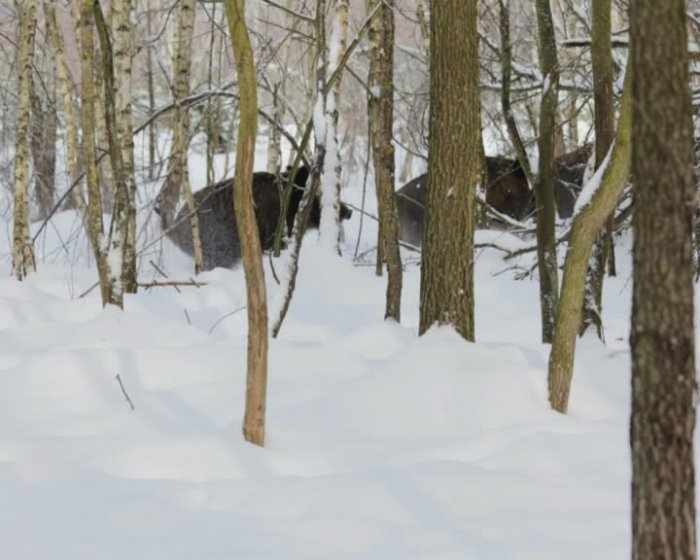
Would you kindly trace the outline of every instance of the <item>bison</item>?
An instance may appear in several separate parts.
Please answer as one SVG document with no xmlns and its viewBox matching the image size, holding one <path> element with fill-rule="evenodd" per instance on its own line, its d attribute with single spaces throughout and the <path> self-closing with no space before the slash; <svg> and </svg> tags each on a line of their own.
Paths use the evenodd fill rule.
<svg viewBox="0 0 700 560">
<path fill-rule="evenodd" d="M 216 267 L 231 267 L 241 260 L 241 251 L 235 217 L 233 197 L 233 179 L 228 179 L 194 192 L 194 206 L 198 215 L 203 254 L 203 270 L 210 270 Z M 286 173 L 279 178 L 274 174 L 266 172 L 256 172 L 253 176 L 253 195 L 257 225 L 263 250 L 268 250 L 272 248 L 277 227 L 280 219 L 282 197 L 287 181 Z M 166 217 L 156 204 L 156 211 L 161 217 L 162 226 L 168 238 L 187 254 L 192 256 L 194 251 L 190 221 L 190 209 L 186 206 L 182 208 L 172 223 L 167 223 Z M 291 234 L 295 216 L 299 208 L 309 174 L 307 167 L 302 167 L 296 173 L 290 201 L 285 218 L 288 236 Z M 321 209 L 318 199 L 313 199 L 308 228 L 319 228 Z M 349 219 L 352 212 L 346 205 L 341 203 L 340 214 L 342 220 Z"/>
</svg>

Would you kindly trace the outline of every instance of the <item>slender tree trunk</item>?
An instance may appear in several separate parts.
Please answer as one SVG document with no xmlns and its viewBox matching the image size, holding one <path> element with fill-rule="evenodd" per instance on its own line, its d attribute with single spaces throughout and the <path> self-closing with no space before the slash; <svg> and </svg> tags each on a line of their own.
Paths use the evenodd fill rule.
<svg viewBox="0 0 700 560">
<path fill-rule="evenodd" d="M 246 405 L 243 432 L 246 440 L 260 446 L 264 445 L 267 374 L 268 320 L 265 283 L 261 247 L 255 217 L 252 189 L 253 183 L 253 166 L 257 120 L 257 99 L 255 69 L 253 54 L 245 22 L 245 0 L 224 0 L 239 80 L 240 102 L 240 121 L 236 160 L 236 169 L 234 183 L 234 203 L 246 281 L 248 309 L 248 359 Z"/>
<path fill-rule="evenodd" d="M 338 149 L 338 131 L 340 91 L 341 79 L 336 80 L 334 89 L 324 98 L 325 110 L 325 148 L 326 154 L 321 182 L 321 242 L 330 249 L 340 254 L 340 181 L 341 167 Z M 318 45 L 319 52 L 322 48 L 327 51 L 324 70 L 323 83 L 326 83 L 338 68 L 342 56 L 345 50 L 348 18 L 348 0 L 334 0 L 334 15 L 328 45 Z M 325 37 L 325 32 L 316 35 Z M 319 24 L 324 23 L 319 20 Z"/>
<path fill-rule="evenodd" d="M 682 0 L 632 0 L 630 12 L 630 54 L 634 70 L 632 93 L 632 173 L 634 180 L 633 304 L 630 340 L 632 359 L 632 405 L 631 428 L 632 472 L 632 559 L 637 560 L 692 560 L 696 558 L 695 479 L 693 440 L 697 396 L 692 266 L 692 219 L 697 207 L 693 163 L 693 138 L 691 92 L 689 86 L 686 22 L 686 3 Z"/>
<path fill-rule="evenodd" d="M 123 170 L 124 192 L 127 225 L 124 243 L 124 258 L 121 275 L 125 293 L 137 293 L 136 248 L 136 190 L 132 117 L 132 76 L 131 72 L 132 60 L 132 30 L 130 19 L 132 4 L 131 0 L 112 0 L 112 15 L 114 46 L 114 65 L 116 92 L 115 97 L 116 132 Z"/>
<path fill-rule="evenodd" d="M 510 29 L 510 2 L 506 0 L 499 0 L 499 21 L 501 44 L 501 68 L 502 74 L 501 105 L 508 132 L 509 137 L 519 163 L 527 178 L 528 182 L 531 186 L 535 184 L 535 179 L 532 172 L 528 156 L 512 110 L 511 95 L 512 47 Z"/>
<path fill-rule="evenodd" d="M 539 170 L 535 188 L 537 203 L 537 223 L 538 267 L 540 278 L 540 299 L 542 326 L 542 342 L 549 343 L 552 339 L 558 303 L 558 268 L 556 248 L 555 221 L 556 212 L 554 163 L 555 149 L 556 119 L 558 104 L 559 72 L 554 28 L 549 0 L 536 0 L 536 9 L 539 39 L 540 66 L 544 82 L 540 112 L 539 135 Z"/>
<path fill-rule="evenodd" d="M 106 130 L 109 152 L 115 185 L 112 221 L 106 243 L 106 248 L 110 277 L 110 303 L 123 308 L 124 287 L 122 270 L 124 263 L 125 247 L 128 234 L 128 196 L 123 155 L 118 137 L 115 94 L 116 90 L 114 67 L 113 66 L 114 56 L 108 26 L 100 5 L 99 0 L 94 0 L 93 11 L 100 44 L 100 50 L 102 54 L 102 75 L 104 79 L 103 89 L 104 93 L 104 110 Z"/>
<path fill-rule="evenodd" d="M 400 322 L 401 293 L 402 289 L 402 267 L 399 243 L 397 206 L 394 193 L 395 171 L 393 136 L 393 125 L 394 87 L 393 77 L 394 21 L 394 0 L 383 0 L 382 6 L 374 17 L 368 34 L 371 46 L 368 102 L 372 148 L 381 237 L 379 241 L 382 247 L 387 266 L 387 284 L 385 317 Z M 370 0 L 368 13 L 374 9 L 379 0 Z"/>
<path fill-rule="evenodd" d="M 27 0 L 21 5 L 20 18 L 20 51 L 18 87 L 19 95 L 19 113 L 17 123 L 16 146 L 14 166 L 14 199 L 13 252 L 12 264 L 15 277 L 21 281 L 26 277 L 30 269 L 35 269 L 35 259 L 29 227 L 30 220 L 28 195 L 29 189 L 29 168 L 31 103 L 33 82 L 32 77 L 38 6 L 36 0 Z"/>
<path fill-rule="evenodd" d="M 85 168 L 88 196 L 88 212 L 89 236 L 93 249 L 98 273 L 103 307 L 112 302 L 112 285 L 110 281 L 111 276 L 107 256 L 107 248 L 104 239 L 104 229 L 102 217 L 102 206 L 96 158 L 96 140 L 95 136 L 96 124 L 95 114 L 96 98 L 94 75 L 94 43 L 93 20 L 93 0 L 85 0 L 81 6 L 79 27 L 80 31 L 81 75 L 81 105 L 82 151 Z"/>
<path fill-rule="evenodd" d="M 57 120 L 56 109 L 56 82 L 53 68 L 45 81 L 46 87 L 46 97 L 43 101 L 38 94 L 35 86 L 32 86 L 31 148 L 35 181 L 35 198 L 40 218 L 46 218 L 53 208 L 55 195 Z"/>
<path fill-rule="evenodd" d="M 181 0 L 180 5 L 180 10 L 174 66 L 173 94 L 176 105 L 173 129 L 173 136 L 167 174 L 165 181 L 161 190 L 162 203 L 162 210 L 166 223 L 172 223 L 180 193 L 189 187 L 187 161 L 187 149 L 189 141 L 189 114 L 188 109 L 180 103 L 190 92 L 190 72 L 192 57 L 192 46 L 194 28 L 195 4 L 194 0 Z M 201 246 L 201 240 L 196 212 L 191 212 L 190 219 L 194 244 L 195 273 L 201 272 L 203 260 L 201 252 L 196 249 Z M 191 193 L 185 192 L 186 199 L 190 199 Z"/>
<path fill-rule="evenodd" d="M 561 294 L 549 361 L 548 378 L 549 400 L 552 408 L 562 413 L 567 412 L 573 369 L 576 341 L 585 297 L 586 275 L 593 245 L 607 219 L 613 212 L 629 176 L 630 162 L 631 96 L 631 79 L 633 68 L 628 67 L 619 125 L 614 147 L 602 163 L 596 175 L 592 180 L 594 184 L 600 182 L 590 201 L 574 218 L 564 268 Z"/>
<path fill-rule="evenodd" d="M 428 182 L 421 270 L 420 307 L 420 333 L 424 333 L 435 324 L 451 324 L 466 340 L 474 340 L 474 293 L 473 289 L 475 192 L 481 176 L 481 137 L 478 68 L 477 0 L 443 0 L 433 4 L 430 22 L 430 137 Z"/>
<path fill-rule="evenodd" d="M 592 45 L 591 49 L 594 86 L 594 107 L 596 168 L 600 167 L 612 143 L 614 135 L 614 120 L 613 87 L 614 72 L 611 42 L 611 0 L 592 0 Z M 606 228 L 601 234 L 593 247 L 588 274 L 581 329 L 582 333 L 590 327 L 595 327 L 599 337 L 603 338 L 602 311 L 602 298 L 604 281 L 609 252 L 613 250 L 612 245 L 612 218 L 610 218 Z"/>
<path fill-rule="evenodd" d="M 55 63 L 65 123 L 66 146 L 68 174 L 71 184 L 76 181 L 79 175 L 80 161 L 78 142 L 77 122 L 73 102 L 73 96 L 71 86 L 71 76 L 65 58 L 63 40 L 56 21 L 55 0 L 44 0 L 44 11 L 47 22 L 47 30 L 52 53 Z M 73 189 L 72 199 L 83 220 L 87 220 L 87 208 L 83 193 L 82 184 Z"/>
</svg>

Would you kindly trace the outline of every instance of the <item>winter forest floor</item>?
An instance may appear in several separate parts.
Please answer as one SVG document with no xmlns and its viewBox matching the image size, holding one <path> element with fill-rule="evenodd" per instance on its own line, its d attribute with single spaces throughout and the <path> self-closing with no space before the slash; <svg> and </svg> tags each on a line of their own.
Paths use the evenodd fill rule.
<svg viewBox="0 0 700 560">
<path fill-rule="evenodd" d="M 606 281 L 604 314 L 607 347 L 592 337 L 579 341 L 569 416 L 550 411 L 546 396 L 547 347 L 540 344 L 538 287 L 536 279 L 517 281 L 498 250 L 478 250 L 476 272 L 476 344 L 466 343 L 448 329 L 436 329 L 420 339 L 417 335 L 419 267 L 409 262 L 405 272 L 402 326 L 383 322 L 385 278 L 375 278 L 373 268 L 352 263 L 358 216 L 347 222 L 345 256 L 339 259 L 317 246 L 315 233 L 306 236 L 296 294 L 279 338 L 270 347 L 267 447 L 261 450 L 244 442 L 241 433 L 245 385 L 246 313 L 240 311 L 220 320 L 246 302 L 242 269 L 217 270 L 200 275 L 205 287 L 157 288 L 126 298 L 126 311 L 102 310 L 97 289 L 78 298 L 96 279 L 72 214 L 63 212 L 40 239 L 38 272 L 21 284 L 10 278 L 9 258 L 0 264 L 0 483 L 0 532 L 6 559 L 104 560 L 361 559 L 605 560 L 630 556 L 629 374 L 630 237 L 618 240 L 619 275 Z M 191 277 L 191 261 L 165 240 L 161 262 L 173 280 Z M 142 262 L 141 281 L 158 279 L 147 258 Z M 503 232 L 480 233 L 477 238 L 496 237 L 503 242 L 520 242 Z M 266 259 L 270 302 L 276 302 L 276 288 Z M 342 193 L 344 198 L 359 204 L 359 186 Z M 362 247 L 370 246 L 375 229 L 367 227 Z M 117 374 L 136 409 L 132 412 L 120 388 Z M 9 239 L 2 239 L 0 254 L 9 255 Z M 529 267 L 532 255 L 519 262 Z"/>
</svg>

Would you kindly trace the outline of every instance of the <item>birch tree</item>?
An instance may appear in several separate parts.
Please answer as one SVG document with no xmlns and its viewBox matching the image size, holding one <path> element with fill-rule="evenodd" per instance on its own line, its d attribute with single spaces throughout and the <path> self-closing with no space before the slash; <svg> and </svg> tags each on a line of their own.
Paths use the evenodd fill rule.
<svg viewBox="0 0 700 560">
<path fill-rule="evenodd" d="M 136 192 L 132 114 L 132 28 L 130 18 L 132 7 L 132 0 L 112 0 L 112 33 L 114 40 L 113 54 L 116 91 L 115 96 L 115 106 L 117 149 L 120 153 L 122 166 L 126 227 L 124 233 L 124 256 L 121 275 L 125 293 L 135 293 L 137 289 L 136 250 Z"/>
<path fill-rule="evenodd" d="M 325 124 L 326 154 L 324 160 L 323 176 L 321 182 L 321 240 L 324 245 L 340 254 L 340 190 L 341 168 L 338 139 L 339 106 L 341 81 L 340 76 L 336 81 L 332 91 L 324 98 L 325 112 Z M 330 36 L 327 47 L 326 72 L 323 81 L 324 85 L 336 71 L 343 72 L 339 67 L 341 59 L 346 47 L 348 20 L 348 0 L 334 0 L 333 19 Z M 325 46 L 319 45 L 319 50 Z"/>
<path fill-rule="evenodd" d="M 32 88 L 32 79 L 38 5 L 36 0 L 27 0 L 20 5 L 20 46 L 18 83 L 19 101 L 14 168 L 14 212 L 12 264 L 15 277 L 19 280 L 23 280 L 31 269 L 35 269 L 35 259 L 29 227 L 30 218 L 28 194 L 29 190 L 30 124 Z"/>
<path fill-rule="evenodd" d="M 190 76 L 195 14 L 195 0 L 181 0 L 180 5 L 174 61 L 173 94 L 175 105 L 173 132 L 167 175 L 160 194 L 162 201 L 161 211 L 166 224 L 172 223 L 180 194 L 183 190 L 190 212 L 196 274 L 202 269 L 202 253 L 197 212 L 194 209 L 187 165 L 187 151 L 189 140 L 189 110 L 181 101 L 190 93 Z"/>
</svg>

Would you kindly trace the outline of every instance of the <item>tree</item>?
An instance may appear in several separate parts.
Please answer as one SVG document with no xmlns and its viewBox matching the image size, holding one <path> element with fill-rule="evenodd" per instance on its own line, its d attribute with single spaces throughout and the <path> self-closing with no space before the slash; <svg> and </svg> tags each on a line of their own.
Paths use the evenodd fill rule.
<svg viewBox="0 0 700 560">
<path fill-rule="evenodd" d="M 246 401 L 243 431 L 246 440 L 260 446 L 264 446 L 267 377 L 268 319 L 265 282 L 260 241 L 257 229 L 253 201 L 253 169 L 257 123 L 257 96 L 254 58 L 245 21 L 245 0 L 225 0 L 225 7 L 238 76 L 240 99 L 240 115 L 234 184 L 234 205 L 246 282 L 248 322 L 248 347 Z"/>
<path fill-rule="evenodd" d="M 197 212 L 194 208 L 194 201 L 189 182 L 189 175 L 187 165 L 187 150 L 189 143 L 189 109 L 181 102 L 190 92 L 190 73 L 192 58 L 192 45 L 195 16 L 195 0 L 181 0 L 173 73 L 173 94 L 176 105 L 173 128 L 173 135 L 166 179 L 161 189 L 162 205 L 161 211 L 166 224 L 172 224 L 180 193 L 184 191 L 190 214 L 196 273 L 202 270 L 202 253 Z"/>
<path fill-rule="evenodd" d="M 555 35 L 551 9 L 549 0 L 535 0 L 538 30 L 540 67 L 543 78 L 539 128 L 539 167 L 535 187 L 537 206 L 537 241 L 538 267 L 540 278 L 540 300 L 542 327 L 542 342 L 549 343 L 552 339 L 558 303 L 558 268 L 556 248 L 555 221 L 556 206 L 555 199 L 554 155 L 558 100 L 559 76 Z"/>
<path fill-rule="evenodd" d="M 630 7 L 630 55 L 634 70 L 632 92 L 632 172 L 634 179 L 633 301 L 630 339 L 632 363 L 632 412 L 631 417 L 633 558 L 637 560 L 666 559 L 694 559 L 696 554 L 695 490 L 693 437 L 697 391 L 695 365 L 693 292 L 692 221 L 696 209 L 693 164 L 693 137 L 691 95 L 689 84 L 685 0 L 632 0 Z"/>
<path fill-rule="evenodd" d="M 126 217 L 126 223 L 124 243 L 124 257 L 121 274 L 125 292 L 134 294 L 137 290 L 136 249 L 136 192 L 132 114 L 132 30 L 130 20 L 132 5 L 131 0 L 112 0 L 112 32 L 114 43 L 113 56 L 116 91 L 115 102 L 116 130 L 112 131 L 117 137 L 117 148 L 120 152 L 122 168 L 123 194 Z"/>
<path fill-rule="evenodd" d="M 399 240 L 398 217 L 394 189 L 395 162 L 394 157 L 393 133 L 394 83 L 393 79 L 394 31 L 394 0 L 382 0 L 380 9 L 374 16 L 370 27 L 369 38 L 371 45 L 368 103 L 369 107 L 369 121 L 378 205 L 380 238 L 378 242 L 383 246 L 383 250 L 378 252 L 386 260 L 388 276 L 385 312 L 385 317 L 400 321 L 400 314 L 402 283 L 402 269 Z M 368 4 L 368 12 L 374 10 L 380 0 L 371 0 Z M 378 265 L 381 266 L 383 260 L 378 258 Z"/>
<path fill-rule="evenodd" d="M 14 168 L 14 184 L 15 198 L 12 263 L 14 274 L 18 280 L 23 280 L 30 269 L 35 268 L 35 258 L 29 228 L 29 203 L 28 199 L 29 181 L 30 120 L 32 91 L 32 75 L 38 6 L 36 0 L 28 0 L 21 5 L 20 53 L 19 88 L 19 107 Z"/>
<path fill-rule="evenodd" d="M 424 224 L 420 295 L 420 333 L 424 333 L 435 324 L 451 324 L 466 340 L 474 340 L 474 311 L 473 264 L 475 192 L 481 176 L 481 138 L 478 69 L 477 0 L 444 0 L 433 3 L 430 21 L 430 83 L 429 158 L 427 200 Z"/>
<path fill-rule="evenodd" d="M 81 108 L 82 152 L 85 169 L 88 197 L 88 210 L 86 222 L 88 226 L 88 233 L 95 257 L 103 306 L 112 303 L 120 305 L 120 301 L 114 301 L 114 275 L 110 269 L 108 250 L 104 241 L 104 227 L 102 213 L 102 204 L 97 165 L 95 132 L 96 126 L 95 109 L 96 105 L 96 95 L 94 79 L 94 61 L 93 0 L 86 0 L 81 4 L 79 17 L 81 66 Z"/>
<path fill-rule="evenodd" d="M 631 95 L 631 79 L 633 70 L 630 64 L 628 68 L 620 115 L 620 120 L 614 146 L 587 187 L 585 196 L 590 196 L 590 201 L 575 215 L 569 238 L 569 245 L 565 261 L 561 292 L 548 366 L 548 384 L 549 400 L 552 408 L 562 413 L 567 411 L 573 369 L 576 341 L 585 298 L 587 271 L 593 246 L 605 222 L 613 212 L 629 176 L 630 161 Z"/>
<path fill-rule="evenodd" d="M 611 0 L 592 0 L 592 27 L 591 50 L 594 90 L 595 162 L 596 169 L 601 166 L 613 141 L 614 131 L 613 81 L 614 71 L 611 44 Z M 591 255 L 581 329 L 583 333 L 589 326 L 595 326 L 599 337 L 603 338 L 602 317 L 602 295 L 606 264 L 610 254 L 613 250 L 612 241 L 613 222 L 611 217 L 605 230 L 599 237 L 595 244 Z"/>
</svg>

